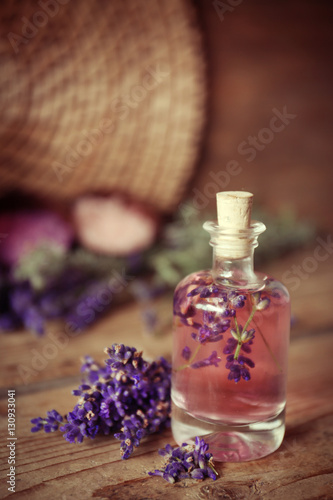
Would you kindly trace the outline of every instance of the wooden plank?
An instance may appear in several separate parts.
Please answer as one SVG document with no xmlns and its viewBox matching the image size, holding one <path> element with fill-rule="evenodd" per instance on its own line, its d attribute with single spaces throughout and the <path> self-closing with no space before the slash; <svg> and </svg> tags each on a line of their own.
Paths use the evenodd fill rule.
<svg viewBox="0 0 333 500">
<path fill-rule="evenodd" d="M 55 407 L 64 414 L 73 407 L 75 400 L 70 393 L 79 381 L 78 373 L 81 357 L 88 353 L 101 362 L 105 357 L 102 348 L 115 342 L 123 342 L 143 350 L 146 356 L 153 358 L 161 354 L 167 356 L 171 353 L 171 334 L 156 338 L 144 336 L 139 306 L 131 303 L 116 310 L 81 335 L 69 338 L 63 349 L 60 345 L 53 359 L 46 359 L 44 354 L 53 352 L 49 344 L 55 344 L 53 335 L 38 340 L 26 331 L 3 336 L 0 362 L 2 367 L 0 385 L 3 389 L 16 387 L 17 393 L 17 437 L 17 498 L 37 499 L 48 496 L 65 500 L 72 498 L 170 498 L 216 498 L 225 496 L 229 498 L 314 498 L 318 495 L 327 498 L 333 496 L 330 485 L 332 481 L 332 450 L 328 442 L 333 412 L 333 376 L 331 368 L 331 356 L 333 345 L 332 329 L 319 333 L 325 326 L 331 326 L 332 281 L 330 277 L 330 263 L 326 262 L 291 295 L 302 327 L 293 332 L 290 351 L 286 437 L 280 449 L 270 457 L 246 464 L 217 464 L 221 475 L 216 482 L 168 484 L 159 478 L 149 478 L 146 473 L 161 464 L 157 449 L 169 442 L 174 444 L 170 431 L 147 438 L 128 461 L 121 461 L 119 453 L 119 442 L 111 438 L 101 438 L 78 445 L 70 445 L 58 434 L 31 435 L 29 420 L 35 416 L 44 415 L 47 410 Z M 309 252 L 304 251 L 273 264 L 272 273 L 279 277 L 297 260 L 301 262 Z M 18 364 L 24 365 L 36 372 L 27 380 L 22 380 L 17 370 Z M 5 475 L 8 470 L 6 449 L 2 448 L 0 454 L 0 474 Z M 158 302 L 164 316 L 170 314 L 170 299 Z M 39 359 L 38 354 L 45 357 L 45 366 L 32 365 L 34 357 Z M 59 332 L 60 324 L 49 324 L 48 333 Z M 4 443 L 6 438 L 5 418 L 0 439 Z M 6 400 L 1 400 L 1 414 L 6 415 Z M 6 486 L 3 482 L 1 497 L 7 497 Z"/>
<path fill-rule="evenodd" d="M 147 472 L 162 464 L 156 450 L 169 442 L 174 443 L 170 430 L 147 438 L 128 461 L 121 461 L 119 451 L 119 442 L 112 438 L 102 437 L 76 445 L 68 444 L 59 433 L 48 435 L 43 433 L 31 435 L 29 420 L 36 416 L 43 416 L 48 409 L 57 408 L 62 414 L 71 409 L 76 400 L 71 394 L 72 386 L 40 391 L 33 394 L 23 394 L 17 397 L 17 477 L 15 498 L 37 499 L 50 497 L 65 500 L 72 498 L 117 498 L 121 499 L 168 498 L 217 498 L 227 494 L 231 498 L 248 498 L 305 499 L 315 498 L 318 492 L 325 498 L 330 498 L 333 475 L 333 451 L 329 439 L 332 434 L 333 414 L 333 373 L 331 369 L 331 354 L 333 350 L 333 337 L 330 333 L 296 339 L 291 344 L 288 394 L 287 429 L 285 441 L 277 452 L 259 461 L 242 464 L 217 464 L 220 478 L 215 482 L 211 481 L 182 483 L 173 487 L 161 479 L 148 477 Z M 8 468 L 6 461 L 8 451 L 2 448 L 0 455 L 1 464 L 0 471 L 4 476 Z M 3 417 L 0 434 L 2 444 L 7 440 L 6 422 Z M 3 398 L 0 408 L 2 416 L 6 414 L 7 403 Z M 6 486 L 2 482 L 1 499 L 7 496 Z"/>
<path fill-rule="evenodd" d="M 78 335 L 73 336 L 66 333 L 63 324 L 59 322 L 48 325 L 45 337 L 37 338 L 29 332 L 23 331 L 2 335 L 2 348 L 0 352 L 0 367 L 1 365 L 0 389 L 7 387 L 9 379 L 13 387 L 24 386 L 33 386 L 41 382 L 58 380 L 78 376 L 82 357 L 88 354 L 100 361 L 105 360 L 104 348 L 115 342 L 134 346 L 139 350 L 143 350 L 147 359 L 152 359 L 158 356 L 169 356 L 171 351 L 171 330 L 168 335 L 155 338 L 143 333 L 143 326 L 140 309 L 137 304 L 131 303 L 112 311 L 97 323 Z M 171 316 L 171 303 L 164 303 L 164 310 Z"/>
</svg>

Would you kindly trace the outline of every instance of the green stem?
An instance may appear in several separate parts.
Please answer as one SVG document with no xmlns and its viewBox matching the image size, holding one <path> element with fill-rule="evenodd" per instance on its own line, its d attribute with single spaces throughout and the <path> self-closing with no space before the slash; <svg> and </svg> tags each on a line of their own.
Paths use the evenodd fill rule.
<svg viewBox="0 0 333 500">
<path fill-rule="evenodd" d="M 246 323 L 245 324 L 241 333 L 242 333 L 246 330 L 253 318 L 256 311 L 256 306 L 254 303 L 252 310 L 252 311 Z"/>
<path fill-rule="evenodd" d="M 240 334 L 238 322 L 236 317 L 235 315 L 234 320 L 236 331 L 238 338 L 238 342 L 236 350 L 234 355 L 234 359 L 238 359 L 239 353 L 242 345 L 241 340 L 241 334 Z"/>
<path fill-rule="evenodd" d="M 237 347 L 234 355 L 234 359 L 238 359 L 238 358 L 240 351 L 240 350 L 242 346 L 242 342 L 240 340 L 237 345 Z"/>
<path fill-rule="evenodd" d="M 219 475 L 215 468 L 214 467 L 213 463 L 211 462 L 209 462 L 208 465 L 213 471 L 216 475 Z"/>
<path fill-rule="evenodd" d="M 235 325 L 238 338 L 238 342 L 236 350 L 234 355 L 234 359 L 238 359 L 239 354 L 242 346 L 241 336 L 244 331 L 245 331 L 252 320 L 254 315 L 256 311 L 256 305 L 254 304 L 250 315 L 242 330 L 242 332 L 240 332 L 236 316 L 234 318 Z"/>
<path fill-rule="evenodd" d="M 242 344 L 241 341 L 241 335 L 247 328 L 252 320 L 263 341 L 271 356 L 277 367 L 281 373 L 283 372 L 282 368 L 275 356 L 268 342 L 261 331 L 259 327 L 256 323 L 254 319 L 254 317 L 256 310 L 256 304 L 253 304 L 253 307 L 251 313 L 242 330 L 242 332 L 239 332 L 239 329 L 236 317 L 235 318 L 234 317 L 237 334 L 239 338 L 239 342 L 236 349 L 234 356 L 234 359 L 238 359 L 238 358 Z"/>
<path fill-rule="evenodd" d="M 239 341 L 240 339 L 240 333 L 238 324 L 236 316 L 234 316 L 234 321 L 236 329 L 237 334 L 238 336 Z"/>
</svg>

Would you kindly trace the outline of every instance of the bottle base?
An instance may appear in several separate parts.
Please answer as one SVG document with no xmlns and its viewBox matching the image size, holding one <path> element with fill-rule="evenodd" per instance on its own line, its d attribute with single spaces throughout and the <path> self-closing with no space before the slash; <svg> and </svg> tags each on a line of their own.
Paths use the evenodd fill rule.
<svg viewBox="0 0 333 500">
<path fill-rule="evenodd" d="M 239 462 L 255 460 L 266 456 L 277 450 L 282 443 L 285 431 L 285 410 L 273 417 L 264 421 L 257 422 L 246 425 L 225 425 L 221 423 L 217 424 L 200 420 L 192 416 L 172 403 L 172 430 L 175 441 L 180 445 L 185 442 L 188 443 L 193 443 L 196 436 L 203 438 L 209 445 L 209 452 L 213 454 L 214 460 L 224 462 Z"/>
</svg>

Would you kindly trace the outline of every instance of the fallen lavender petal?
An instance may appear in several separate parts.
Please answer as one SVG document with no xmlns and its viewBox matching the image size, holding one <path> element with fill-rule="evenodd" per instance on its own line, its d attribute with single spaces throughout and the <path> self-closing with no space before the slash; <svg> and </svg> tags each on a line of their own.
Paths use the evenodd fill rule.
<svg viewBox="0 0 333 500">
<path fill-rule="evenodd" d="M 212 454 L 208 452 L 209 446 L 204 440 L 196 436 L 194 445 L 192 444 L 183 443 L 182 446 L 173 448 L 169 443 L 164 449 L 159 450 L 159 454 L 164 457 L 166 461 L 163 467 L 152 472 L 147 472 L 151 476 L 159 476 L 171 483 L 175 482 L 182 479 L 189 479 L 202 480 L 206 477 L 216 480 L 218 475 L 214 467 Z"/>
</svg>

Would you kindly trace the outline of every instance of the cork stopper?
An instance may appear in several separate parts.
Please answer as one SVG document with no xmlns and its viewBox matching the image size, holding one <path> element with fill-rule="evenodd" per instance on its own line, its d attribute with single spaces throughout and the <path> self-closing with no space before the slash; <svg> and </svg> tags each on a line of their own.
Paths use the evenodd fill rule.
<svg viewBox="0 0 333 500">
<path fill-rule="evenodd" d="M 249 229 L 251 222 L 251 218 L 253 194 L 249 192 L 237 191 L 225 191 L 216 194 L 217 202 L 218 225 L 225 228 L 238 229 Z"/>
<path fill-rule="evenodd" d="M 226 236 L 221 239 L 221 244 L 216 251 L 219 256 L 226 258 L 231 258 L 236 259 L 246 257 L 249 253 L 251 245 L 246 236 L 242 236 L 237 234 L 239 230 L 244 230 L 249 229 L 251 222 L 251 218 L 253 194 L 249 192 L 237 191 L 226 191 L 217 193 L 217 206 L 218 224 Z"/>
</svg>

